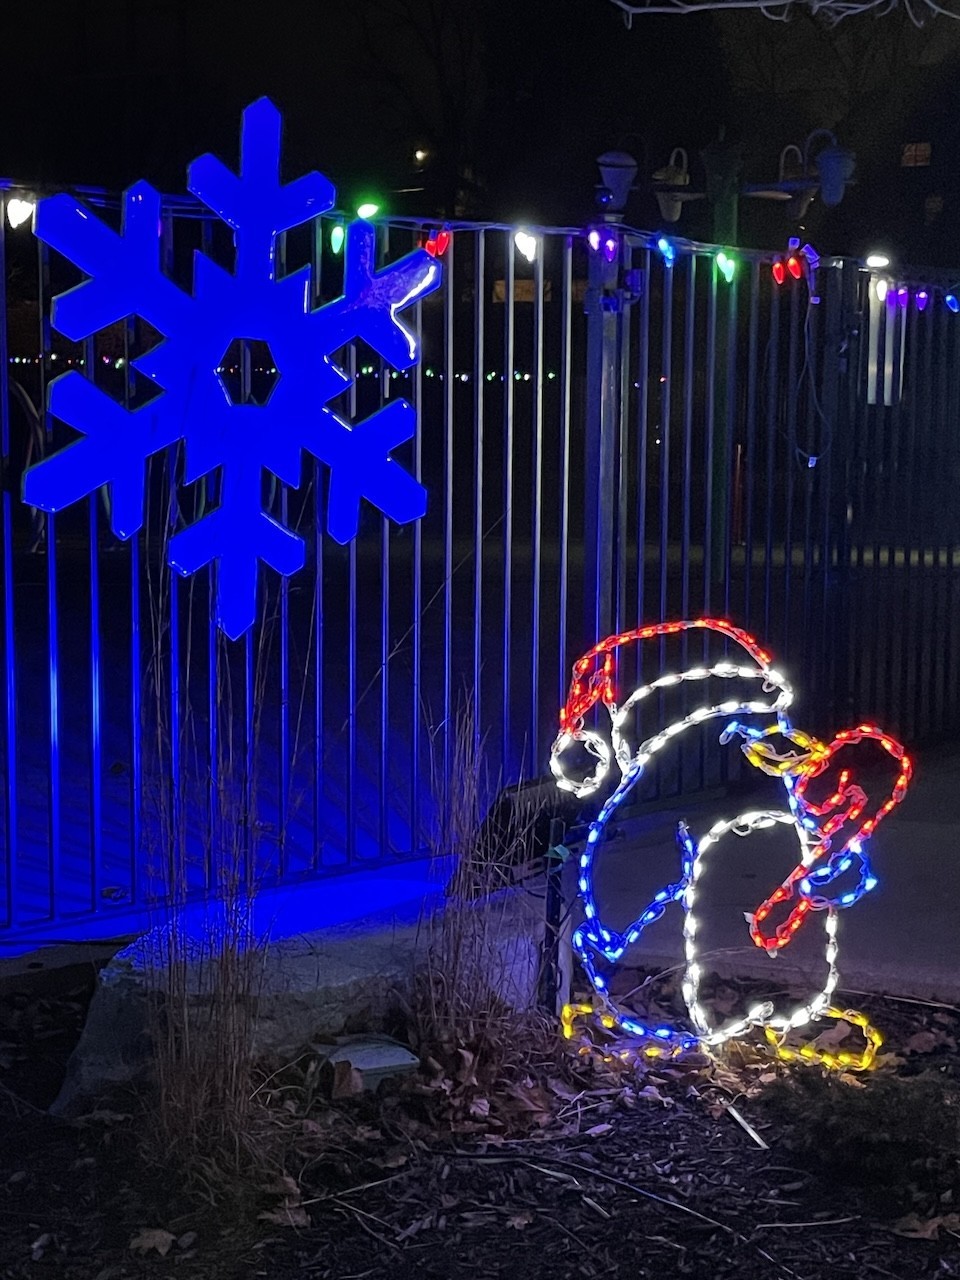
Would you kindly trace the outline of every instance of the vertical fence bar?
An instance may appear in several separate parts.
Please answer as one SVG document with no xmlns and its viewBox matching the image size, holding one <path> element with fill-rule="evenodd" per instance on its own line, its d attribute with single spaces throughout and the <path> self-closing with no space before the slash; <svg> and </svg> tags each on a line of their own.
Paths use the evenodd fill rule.
<svg viewBox="0 0 960 1280">
<path fill-rule="evenodd" d="M 539 769 L 540 677 L 540 644 L 542 549 L 543 419 L 543 346 L 545 241 L 541 240 L 535 261 L 534 280 L 534 331 L 533 335 L 534 437 L 532 502 L 533 506 L 532 548 L 531 715 L 531 744 L 530 777 L 536 777 Z"/>
<path fill-rule="evenodd" d="M 713 516 L 716 479 L 715 474 L 715 427 L 716 351 L 718 288 L 718 268 L 715 262 L 711 262 L 707 308 L 707 335 L 705 369 L 704 461 L 706 486 L 705 495 L 704 526 L 702 611 L 705 616 L 710 614 L 712 593 L 711 588 L 714 571 L 713 550 Z M 704 658 L 707 653 L 707 639 L 704 635 Z"/>
<path fill-rule="evenodd" d="M 771 614 L 773 586 L 774 513 L 777 509 L 776 496 L 776 471 L 779 406 L 778 402 L 779 386 L 778 378 L 780 338 L 780 298 L 777 290 L 772 290 L 770 297 L 770 317 L 768 341 L 766 427 L 766 509 L 764 555 L 764 568 L 763 637 L 771 636 Z"/>
<path fill-rule="evenodd" d="M 862 584 L 868 572 L 873 589 L 869 592 L 872 642 L 868 650 L 874 657 L 864 663 L 866 694 L 870 714 L 876 717 L 879 692 L 880 647 L 887 642 L 884 624 L 884 606 L 878 589 L 881 557 L 881 522 L 885 505 L 886 487 L 884 447 L 890 435 L 893 406 L 886 401 L 898 396 L 899 379 L 894 371 L 888 380 L 885 373 L 895 359 L 901 325 L 906 325 L 908 317 L 896 307 L 893 313 L 893 326 L 881 325 L 878 360 L 884 391 L 878 397 L 876 407 L 867 409 L 862 447 L 864 455 L 864 509 L 869 511 L 871 547 L 868 566 L 864 567 L 865 556 L 861 550 L 860 580 Z M 886 309 L 885 318 L 891 313 Z"/>
<path fill-rule="evenodd" d="M 917 378 L 918 356 L 918 344 L 915 340 L 907 349 L 907 381 L 911 392 L 906 414 L 906 431 L 898 433 L 900 444 L 896 465 L 898 487 L 905 488 L 902 498 L 903 521 L 898 523 L 898 541 L 902 539 L 902 567 L 897 564 L 896 542 L 893 551 L 892 577 L 902 574 L 903 597 L 908 606 L 902 623 L 897 676 L 897 711 L 896 728 L 907 739 L 913 738 L 915 730 L 910 720 L 909 679 L 911 666 L 909 656 L 915 643 L 916 611 L 910 605 L 914 577 L 912 571 L 912 546 L 914 495 L 913 464 L 916 446 L 918 394 Z"/>
<path fill-rule="evenodd" d="M 637 411 L 638 486 L 637 495 L 637 624 L 647 621 L 646 582 L 646 540 L 648 481 L 649 356 L 650 320 L 650 255 L 648 250 L 645 261 L 646 269 L 643 289 L 639 304 L 637 380 L 638 384 Z M 637 646 L 638 677 L 642 671 L 644 655 L 642 645 Z M 625 345 L 621 349 L 620 360 L 629 360 L 629 346 Z M 602 638 L 602 632 L 596 638 Z"/>
<path fill-rule="evenodd" d="M 49 915 L 52 920 L 59 915 L 58 888 L 62 881 L 61 770 L 59 701 L 60 696 L 59 643 L 59 619 L 57 581 L 56 520 L 52 513 L 45 516 L 46 529 L 47 569 L 49 726 L 48 824 L 49 842 L 48 884 L 49 888 Z M 43 241 L 38 241 L 39 291 L 38 299 L 40 352 L 39 373 L 39 402 L 48 452 L 53 442 L 53 423 L 47 408 L 47 362 L 50 345 L 50 325 L 47 313 L 47 300 L 50 288 L 49 265 L 49 251 Z"/>
<path fill-rule="evenodd" d="M 615 425 L 617 452 L 616 476 L 617 518 L 612 555 L 614 572 L 613 627 L 618 633 L 625 626 L 634 626 L 636 621 L 627 618 L 628 607 L 627 588 L 629 560 L 629 528 L 631 479 L 630 466 L 631 444 L 629 425 L 630 393 L 631 303 L 626 287 L 620 286 L 618 293 L 619 304 L 616 317 L 615 378 Z M 620 269 L 632 267 L 634 249 L 627 240 L 621 246 L 620 252 L 623 257 Z M 646 250 L 644 257 L 646 267 L 645 279 L 649 279 L 650 253 Z M 643 561 L 642 541 L 637 553 Z"/>
<path fill-rule="evenodd" d="M 842 623 L 837 615 L 843 607 L 839 585 L 839 566 L 835 564 L 834 550 L 839 531 L 834 529 L 833 520 L 845 521 L 845 511 L 841 514 L 835 501 L 834 488 L 837 452 L 845 447 L 841 437 L 845 433 L 840 421 L 841 370 L 847 360 L 847 344 L 844 326 L 844 304 L 843 275 L 832 267 L 821 269 L 819 290 L 823 312 L 823 361 L 818 393 L 820 410 L 818 471 L 820 499 L 819 514 L 820 594 L 816 607 L 815 641 L 820 658 L 820 679 L 816 691 L 818 714 L 826 720 L 831 709 L 836 676 L 837 639 L 842 633 Z M 804 625 L 814 630 L 809 619 L 804 619 Z"/>
<path fill-rule="evenodd" d="M 16 654 L 15 639 L 12 511 L 14 498 L 10 486 L 0 483 L 0 509 L 2 513 L 3 612 L 4 618 L 4 721 L 6 729 L 6 744 L 4 756 L 4 818 L 6 823 L 5 840 L 5 897 L 7 925 L 12 926 L 16 919 L 19 858 L 18 817 L 16 686 Z M 4 479 L 11 474 L 11 448 L 9 358 L 6 286 L 6 195 L 0 191 L 0 474 Z"/>
<path fill-rule="evenodd" d="M 169 690 L 171 812 L 172 836 L 168 867 L 169 889 L 186 890 L 186 840 L 182 788 L 181 731 L 180 604 L 177 573 L 169 572 L 169 658 L 170 681 Z M 178 457 L 176 449 L 170 449 L 167 463 L 168 505 L 166 516 L 166 537 L 160 554 L 166 559 L 168 541 L 175 535 L 179 521 L 178 476 Z M 169 213 L 162 216 L 161 253 L 163 269 L 172 276 L 174 267 L 173 218 Z"/>
<path fill-rule="evenodd" d="M 618 391 L 620 386 L 622 325 L 618 305 L 621 298 L 620 276 L 625 260 L 626 246 L 613 239 L 618 251 L 612 262 L 606 261 L 605 255 L 594 252 L 589 256 L 589 284 L 587 306 L 587 379 L 586 386 L 584 494 L 585 508 L 585 555 L 593 591 L 592 600 L 587 587 L 585 626 L 588 634 L 598 639 L 609 633 L 614 621 L 617 560 L 615 543 L 619 510 L 617 482 L 617 429 L 619 420 Z"/>
<path fill-rule="evenodd" d="M 98 511 L 100 492 L 96 491 L 88 498 L 89 559 L 90 577 L 90 794 L 90 856 L 91 860 L 90 911 L 97 912 L 101 899 L 102 834 L 103 830 L 101 709 L 102 686 L 101 669 L 100 597 Z M 95 341 L 89 337 L 84 345 L 87 368 L 92 370 L 95 353 Z"/>
<path fill-rule="evenodd" d="M 131 765 L 130 780 L 131 825 L 129 855 L 130 905 L 138 903 L 140 886 L 140 859 L 143 841 L 142 822 L 143 801 L 142 732 L 142 668 L 140 622 L 141 592 L 141 534 L 138 530 L 130 539 L 130 657 L 131 679 L 130 734 Z M 134 393 L 131 351 L 135 337 L 135 320 L 125 322 L 123 335 L 124 367 L 123 400 L 124 408 L 130 408 Z M 148 463 L 147 475 L 149 484 L 150 469 Z"/>
<path fill-rule="evenodd" d="M 357 855 L 356 825 L 357 811 L 356 800 L 357 772 L 357 732 L 356 709 L 358 675 L 357 564 L 357 539 L 353 538 L 348 547 L 348 662 L 347 707 L 348 740 L 345 808 L 346 814 L 346 855 L 348 864 L 353 866 Z M 348 397 L 348 410 L 351 422 L 356 420 L 358 411 L 357 374 L 357 354 L 355 344 L 351 343 L 347 351 L 347 372 L 350 382 Z"/>
<path fill-rule="evenodd" d="M 390 605 L 391 585 L 390 562 L 390 523 L 387 517 L 381 519 L 381 596 L 380 699 L 379 772 L 378 776 L 379 786 L 378 804 L 379 818 L 379 857 L 384 858 L 389 850 L 388 800 L 389 789 L 390 661 Z"/>
<path fill-rule="evenodd" d="M 958 524 L 957 511 L 951 490 L 960 454 L 955 432 L 944 432 L 941 437 L 946 443 L 948 463 L 940 468 L 941 481 L 947 494 L 944 509 L 947 514 L 947 556 L 949 592 L 950 629 L 945 648 L 947 666 L 941 718 L 945 730 L 956 725 L 958 712 L 958 682 L 960 675 L 958 664 L 958 605 L 960 601 L 960 587 L 957 580 L 958 557 Z M 943 407 L 944 418 L 955 424 L 960 418 L 960 370 L 957 363 L 960 358 L 960 332 L 951 313 L 943 313 L 941 322 L 947 330 L 944 365 L 949 371 L 949 394 Z"/>
<path fill-rule="evenodd" d="M 955 501 L 954 488 L 945 456 L 944 464 L 938 467 L 934 487 L 937 528 L 934 561 L 934 589 L 932 593 L 931 625 L 926 629 L 934 637 L 930 665 L 929 706 L 931 710 L 928 733 L 932 737 L 941 737 L 947 725 L 947 655 L 949 651 L 950 613 L 950 592 L 946 589 L 952 568 L 951 522 L 948 515 Z M 945 308 L 938 314 L 930 306 L 924 313 L 917 313 L 917 328 L 925 328 L 926 347 L 935 349 L 937 372 L 934 412 L 928 414 L 939 450 L 946 455 L 948 446 L 943 443 L 949 439 L 957 421 L 947 414 L 947 406 L 954 402 L 958 376 L 949 359 L 946 324 L 952 318 Z M 933 382 L 926 383 L 927 402 L 929 406 Z"/>
<path fill-rule="evenodd" d="M 286 873 L 288 862 L 287 829 L 289 818 L 291 779 L 290 675 L 290 610 L 289 603 L 290 579 L 284 573 L 280 578 L 280 779 L 278 849 L 278 872 L 281 877 Z M 286 483 L 278 481 L 281 523 L 284 529 L 289 528 L 289 491 Z M 277 236 L 278 259 L 277 274 L 282 277 L 287 273 L 287 233 Z"/>
<path fill-rule="evenodd" d="M 746 390 L 745 435 L 741 491 L 744 496 L 744 513 L 742 531 L 744 547 L 744 625 L 748 630 L 751 626 L 752 582 L 754 553 L 753 536 L 757 409 L 757 360 L 759 323 L 760 263 L 754 260 L 751 267 L 749 313 L 747 385 Z"/>
<path fill-rule="evenodd" d="M 668 612 L 669 550 L 669 496 L 672 398 L 672 356 L 674 289 L 674 264 L 665 263 L 663 276 L 661 371 L 660 376 L 660 427 L 658 441 L 660 452 L 659 482 L 660 486 L 660 536 L 659 540 L 660 582 L 658 619 L 665 620 Z M 661 665 L 664 656 L 661 644 Z"/>
<path fill-rule="evenodd" d="M 572 278 L 572 236 L 567 236 L 564 241 L 562 271 L 561 394 L 561 472 L 560 501 L 559 626 L 558 635 L 559 665 L 558 700 L 560 706 L 565 702 L 568 664 L 567 647 L 569 555 L 571 418 Z"/>
<path fill-rule="evenodd" d="M 323 860 L 324 782 L 325 766 L 324 689 L 323 596 L 324 574 L 323 555 L 324 533 L 324 487 L 325 473 L 318 459 L 313 467 L 314 507 L 314 576 L 313 627 L 314 703 L 313 732 L 314 743 L 313 798 L 314 823 L 313 840 L 313 864 L 315 869 L 320 869 Z M 311 242 L 313 301 L 315 305 L 323 303 L 323 218 L 315 218 L 312 224 Z"/>
<path fill-rule="evenodd" d="M 206 892 L 216 892 L 217 849 L 221 838 L 220 815 L 220 753 L 220 662 L 221 654 L 216 615 L 217 573 L 215 564 L 211 563 L 207 570 L 207 749 L 209 764 L 207 780 L 207 848 L 205 852 L 204 883 Z M 200 227 L 201 250 L 205 256 L 211 256 L 213 243 L 212 220 L 204 219 Z M 232 725 L 228 724 L 227 733 L 232 733 Z M 201 492 L 206 497 L 206 489 Z"/>
<path fill-rule="evenodd" d="M 448 789 L 451 783 L 454 736 L 452 721 L 453 641 L 453 573 L 454 408 L 453 399 L 454 375 L 454 241 L 452 237 L 447 250 L 447 265 L 444 283 L 444 421 L 445 441 L 444 462 L 444 666 L 444 801 L 448 799 Z"/>
<path fill-rule="evenodd" d="M 475 551 L 473 603 L 474 644 L 473 649 L 473 707 L 474 733 L 479 736 L 482 732 L 482 702 L 481 698 L 483 546 L 484 474 L 484 289 L 485 267 L 485 232 L 481 230 L 477 233 L 475 255 L 474 319 L 474 351 L 473 368 L 474 390 L 474 538 Z"/>
<path fill-rule="evenodd" d="M 314 579 L 313 626 L 314 704 L 314 775 L 313 796 L 314 820 L 313 861 L 318 869 L 322 864 L 324 844 L 323 828 L 324 818 L 325 763 L 324 688 L 324 614 L 323 601 L 324 579 L 323 551 L 324 541 L 324 475 L 321 462 L 316 461 L 313 470 L 314 496 Z"/>
<path fill-rule="evenodd" d="M 803 471 L 804 487 L 804 513 L 802 577 L 802 592 L 801 639 L 803 671 L 808 671 L 812 694 L 819 686 L 818 655 L 815 649 L 815 632 L 812 624 L 812 610 L 815 564 L 813 532 L 813 509 L 814 489 L 823 474 L 817 470 L 821 448 L 819 444 L 815 410 L 816 398 L 819 307 L 811 305 L 808 300 L 805 318 L 802 324 L 805 345 L 804 362 L 807 383 L 804 445 L 797 458 L 798 466 L 802 458 L 806 464 Z"/>
<path fill-rule="evenodd" d="M 787 450 L 786 454 L 783 593 L 782 598 L 782 628 L 777 634 L 784 651 L 788 651 L 791 623 L 790 617 L 793 570 L 793 512 L 795 488 L 795 471 L 797 459 L 797 409 L 798 377 L 799 291 L 794 289 L 790 293 L 790 316 L 787 372 L 786 419 Z"/>
<path fill-rule="evenodd" d="M 693 429 L 695 398 L 695 362 L 696 280 L 697 256 L 693 252 L 687 256 L 687 283 L 684 322 L 683 423 L 683 479 L 681 545 L 681 614 L 684 619 L 690 618 L 690 561 L 693 460 Z M 681 636 L 683 665 L 687 666 L 687 632 Z"/>
<path fill-rule="evenodd" d="M 385 858 L 389 851 L 388 797 L 389 791 L 390 670 L 390 598 L 391 594 L 390 535 L 390 521 L 385 515 L 381 520 L 381 534 L 380 709 L 378 800 L 379 858 Z M 381 360 L 378 372 L 379 408 L 382 408 L 389 394 L 389 371 L 384 368 Z M 382 260 L 388 259 L 390 250 L 390 227 L 384 226 L 378 239 Z"/>
<path fill-rule="evenodd" d="M 514 308 L 515 270 L 513 236 L 508 230 L 504 237 L 505 258 L 504 337 L 504 550 L 503 652 L 502 657 L 503 680 L 502 715 L 502 763 L 505 775 L 510 772 L 512 763 L 510 733 L 511 723 L 511 680 L 513 520 L 514 386 L 513 369 L 515 354 Z"/>
<path fill-rule="evenodd" d="M 723 583 L 724 617 L 731 617 L 732 541 L 734 511 L 730 499 L 732 483 L 737 394 L 739 275 L 735 274 L 728 287 L 727 294 L 726 338 L 727 344 L 726 356 L 723 449 L 723 474 L 725 478 L 725 498 L 723 504 L 724 519 L 723 526 Z"/>
<path fill-rule="evenodd" d="M 413 543 L 412 706 L 411 711 L 412 755 L 410 808 L 411 812 L 412 851 L 417 852 L 421 846 L 420 821 L 421 812 L 420 787 L 422 700 L 422 631 L 423 593 L 422 570 L 422 521 L 414 521 Z M 414 441 L 414 473 L 417 481 L 422 483 L 422 460 L 423 456 L 422 437 L 422 362 L 418 360 L 413 369 L 413 402 L 416 414 L 416 429 Z M 415 309 L 415 333 L 422 339 L 422 303 L 417 302 Z"/>
</svg>

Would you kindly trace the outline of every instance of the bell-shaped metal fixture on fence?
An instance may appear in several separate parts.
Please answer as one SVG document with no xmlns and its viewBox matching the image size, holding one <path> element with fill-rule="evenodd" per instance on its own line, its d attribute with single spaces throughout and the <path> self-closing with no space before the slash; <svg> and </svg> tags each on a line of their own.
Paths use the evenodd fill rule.
<svg viewBox="0 0 960 1280">
<path fill-rule="evenodd" d="M 609 192 L 601 202 L 610 213 L 619 213 L 623 211 L 637 174 L 637 161 L 626 152 L 614 150 L 603 153 L 597 160 L 602 185 L 599 190 L 602 196 Z"/>
<path fill-rule="evenodd" d="M 837 145 L 832 145 L 823 149 L 818 155 L 816 161 L 820 179 L 821 197 L 826 207 L 833 207 L 839 204 L 843 197 L 846 185 L 853 176 L 856 162 L 854 153 Z"/>
<path fill-rule="evenodd" d="M 663 184 L 670 187 L 687 187 L 690 181 L 687 152 L 682 148 L 677 147 L 672 151 L 667 165 L 655 171 L 652 175 L 653 184 Z M 681 213 L 683 200 L 680 194 L 669 190 L 661 191 L 654 190 L 662 218 L 665 222 L 674 223 L 678 221 Z"/>
</svg>

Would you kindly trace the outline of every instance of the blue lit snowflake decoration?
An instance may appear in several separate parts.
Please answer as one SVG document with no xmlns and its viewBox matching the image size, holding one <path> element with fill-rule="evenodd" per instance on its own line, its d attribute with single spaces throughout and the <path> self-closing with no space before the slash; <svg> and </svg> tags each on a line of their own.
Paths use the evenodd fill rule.
<svg viewBox="0 0 960 1280">
<path fill-rule="evenodd" d="M 75 342 L 130 316 L 140 317 L 164 335 L 159 345 L 131 363 L 164 393 L 139 409 L 127 410 L 76 370 L 54 380 L 49 389 L 50 412 L 83 434 L 81 439 L 26 472 L 23 500 L 52 514 L 109 484 L 114 534 L 127 539 L 143 525 L 147 458 L 184 440 L 186 484 L 222 467 L 220 506 L 171 538 L 169 562 L 185 576 L 217 560 L 217 621 L 232 639 L 254 623 L 259 560 L 286 576 L 303 567 L 304 541 L 262 509 L 262 471 L 298 487 L 304 449 L 330 468 L 327 531 L 342 544 L 356 536 L 362 497 L 400 524 L 421 518 L 426 510 L 426 490 L 391 457 L 391 450 L 414 436 L 417 418 L 411 404 L 397 399 L 361 422 L 347 424 L 325 406 L 351 383 L 332 355 L 354 339 L 362 339 L 398 370 L 408 369 L 418 361 L 417 337 L 398 319 L 398 312 L 440 285 L 440 264 L 421 249 L 380 270 L 375 269 L 375 229 L 364 221 L 352 222 L 345 231 L 343 296 L 312 310 L 310 268 L 276 279 L 276 237 L 334 207 L 336 189 L 318 172 L 281 186 L 279 179 L 281 117 L 271 102 L 262 98 L 243 112 L 239 175 L 208 154 L 190 165 L 187 188 L 235 231 L 236 267 L 232 275 L 200 252 L 195 255 L 193 295 L 178 287 L 161 269 L 160 193 L 143 181 L 124 194 L 122 227 L 119 235 L 66 193 L 42 201 L 36 215 L 36 235 L 78 265 L 91 278 L 53 300 L 52 324 Z M 266 341 L 278 370 L 278 380 L 265 405 L 231 403 L 217 370 L 230 344 L 237 339 Z"/>
</svg>

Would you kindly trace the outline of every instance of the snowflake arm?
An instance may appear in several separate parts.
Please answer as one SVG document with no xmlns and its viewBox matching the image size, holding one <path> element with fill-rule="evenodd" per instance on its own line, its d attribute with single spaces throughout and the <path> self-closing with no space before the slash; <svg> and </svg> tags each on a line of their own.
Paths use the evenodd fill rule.
<svg viewBox="0 0 960 1280">
<path fill-rule="evenodd" d="M 183 575 L 188 576 L 213 561 L 218 560 L 217 593 L 217 623 L 230 639 L 235 639 L 248 630 L 255 620 L 257 592 L 258 564 L 261 560 L 283 575 L 292 575 L 304 566 L 304 547 L 302 539 L 276 522 L 261 509 L 262 469 L 255 457 L 239 455 L 224 472 L 220 505 L 212 513 L 174 536 L 170 548 L 170 564 Z"/>
<path fill-rule="evenodd" d="M 125 540 L 142 527 L 143 519 L 146 459 L 177 441 L 177 433 L 153 402 L 135 411 L 127 411 L 76 370 L 54 380 L 49 389 L 50 412 L 84 434 L 82 438 L 26 471 L 23 481 L 23 501 L 53 514 L 107 484 L 111 491 L 111 527 L 116 536 Z"/>
<path fill-rule="evenodd" d="M 376 243 L 374 228 L 363 220 L 348 225 L 344 250 L 344 295 L 311 314 L 323 325 L 325 346 L 332 352 L 357 337 L 364 340 L 396 369 L 409 369 L 418 359 L 417 335 L 399 320 L 398 312 L 438 288 L 442 277 L 439 263 L 423 250 L 416 250 L 380 271 L 375 271 Z"/>
<path fill-rule="evenodd" d="M 308 448 L 331 469 L 327 526 L 329 534 L 342 544 L 357 536 L 361 498 L 366 498 L 396 523 L 405 523 L 423 517 L 427 506 L 426 490 L 389 456 L 392 449 L 413 437 L 416 430 L 416 412 L 408 402 L 400 399 L 351 427 L 326 409 L 319 439 L 310 441 Z"/>
<path fill-rule="evenodd" d="M 53 326 L 71 340 L 79 341 L 126 317 L 137 314 L 164 334 L 186 322 L 193 301 L 164 275 L 160 267 L 160 196 L 147 182 L 139 182 L 125 194 L 121 230 L 119 234 L 68 195 L 61 194 L 42 201 L 37 210 L 36 235 L 69 258 L 91 278 L 55 298 L 52 313 Z"/>
<path fill-rule="evenodd" d="M 313 172 L 285 185 L 279 182 L 281 115 L 267 98 L 261 98 L 242 113 L 240 173 L 235 175 L 213 155 L 205 155 L 191 164 L 188 174 L 188 188 L 237 233 L 237 276 L 263 279 L 264 271 L 271 280 L 275 276 L 275 236 L 329 210 L 335 204 L 335 188 L 323 175 Z"/>
</svg>

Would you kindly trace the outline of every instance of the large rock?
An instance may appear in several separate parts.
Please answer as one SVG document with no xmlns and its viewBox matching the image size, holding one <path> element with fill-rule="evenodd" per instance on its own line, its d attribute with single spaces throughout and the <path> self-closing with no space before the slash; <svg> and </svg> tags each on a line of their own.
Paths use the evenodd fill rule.
<svg viewBox="0 0 960 1280">
<path fill-rule="evenodd" d="M 392 1029 L 410 1001 L 416 970 L 426 962 L 443 897 L 435 880 L 420 882 L 419 893 L 403 904 L 351 922 L 283 935 L 284 922 L 289 923 L 281 902 L 255 901 L 248 924 L 255 943 L 250 955 L 255 1009 L 253 1032 L 255 1055 L 292 1058 L 311 1040 Z M 81 1039 L 70 1061 L 64 1085 L 51 1110 L 65 1116 L 82 1110 L 113 1085 L 130 1082 L 150 1069 L 149 1001 L 164 989 L 163 966 L 172 925 L 161 923 L 116 955 L 102 971 Z M 535 1000 L 542 926 L 542 901 L 518 889 L 499 894 L 495 902 L 468 904 L 465 912 L 493 911 L 497 922 L 493 941 L 482 961 L 490 988 L 515 1008 L 529 1008 Z M 187 958 L 186 987 L 198 1012 L 208 1006 L 215 967 L 211 962 L 216 937 L 223 932 L 222 909 L 208 908 L 177 919 L 178 936 Z"/>
</svg>

